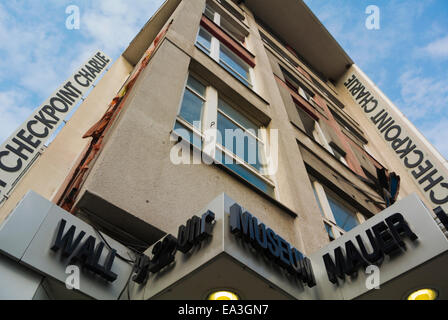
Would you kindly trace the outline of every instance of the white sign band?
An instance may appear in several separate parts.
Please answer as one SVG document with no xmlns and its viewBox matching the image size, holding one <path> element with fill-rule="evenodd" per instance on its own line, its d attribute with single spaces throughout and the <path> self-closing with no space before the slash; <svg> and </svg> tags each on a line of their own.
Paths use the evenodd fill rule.
<svg viewBox="0 0 448 320">
<path fill-rule="evenodd" d="M 67 116 L 82 98 L 111 62 L 110 58 L 100 51 L 99 51 L 92 57 L 78 70 L 38 108 L 30 116 L 0 147 L 0 197 L 4 197 L 13 187 L 15 182 L 21 177 L 36 156 L 39 150 L 58 128 Z"/>
</svg>

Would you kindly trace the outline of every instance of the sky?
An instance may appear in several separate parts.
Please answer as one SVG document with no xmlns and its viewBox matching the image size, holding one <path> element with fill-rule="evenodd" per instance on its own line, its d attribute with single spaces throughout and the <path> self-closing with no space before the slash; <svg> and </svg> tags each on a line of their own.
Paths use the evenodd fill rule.
<svg viewBox="0 0 448 320">
<path fill-rule="evenodd" d="M 444 157 L 448 158 L 448 79 L 446 73 L 448 66 L 448 0 L 304 0 L 307 4 L 354 61 L 400 109 L 441 153 Z M 114 59 L 118 57 L 141 28 L 163 2 L 162 0 L 44 0 L 0 0 L 0 144 L 55 90 L 89 57 L 99 49 Z M 379 8 L 379 30 L 368 30 L 365 24 L 368 16 L 366 9 L 370 4 Z M 65 13 L 69 5 L 76 5 L 80 12 L 79 29 L 67 29 L 66 22 L 74 12 Z"/>
</svg>

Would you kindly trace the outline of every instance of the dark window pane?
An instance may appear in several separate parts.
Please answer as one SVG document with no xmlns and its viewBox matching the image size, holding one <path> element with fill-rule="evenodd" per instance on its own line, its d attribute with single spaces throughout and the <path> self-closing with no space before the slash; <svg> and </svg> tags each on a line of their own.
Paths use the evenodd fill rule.
<svg viewBox="0 0 448 320">
<path fill-rule="evenodd" d="M 300 118 L 304 127 L 305 131 L 309 137 L 315 140 L 314 135 L 315 126 L 316 122 L 312 117 L 308 115 L 308 113 L 304 111 L 301 107 L 296 105 L 297 110 Z"/>
<path fill-rule="evenodd" d="M 232 24 L 223 17 L 221 15 L 220 25 L 222 29 L 242 44 L 244 44 L 245 40 L 245 36 L 238 31 Z"/>
<path fill-rule="evenodd" d="M 330 207 L 333 213 L 336 222 L 339 227 L 348 232 L 359 224 L 357 219 L 356 218 L 354 213 L 352 212 L 347 208 L 327 195 Z"/>
<path fill-rule="evenodd" d="M 180 136 L 184 139 L 200 149 L 202 149 L 202 141 L 201 137 L 195 134 L 189 129 L 184 126 L 180 123 L 176 122 L 174 129 L 175 133 Z"/>
<path fill-rule="evenodd" d="M 222 44 L 220 46 L 220 57 L 221 65 L 234 75 L 246 85 L 251 86 L 249 79 L 249 68 L 247 64 L 246 64 L 237 57 L 227 48 Z"/>
<path fill-rule="evenodd" d="M 187 83 L 187 85 L 197 93 L 203 97 L 205 97 L 205 93 L 206 87 L 194 78 L 191 76 L 189 76 Z"/>
<path fill-rule="evenodd" d="M 261 170 L 261 166 L 259 154 L 259 143 L 257 139 L 245 132 L 226 117 L 219 112 L 218 113 L 218 128 L 219 134 L 216 141 L 241 159 L 252 166 L 257 170 Z M 227 137 L 225 136 L 227 131 Z"/>
<path fill-rule="evenodd" d="M 240 112 L 235 109 L 231 107 L 226 103 L 223 100 L 219 99 L 218 106 L 219 110 L 223 111 L 224 113 L 234 120 L 240 125 L 246 129 L 246 130 L 251 129 L 255 131 L 256 132 L 257 131 L 259 127 Z"/>
<path fill-rule="evenodd" d="M 211 48 L 211 35 L 201 28 L 198 35 L 197 42 L 203 50 L 210 54 Z"/>
<path fill-rule="evenodd" d="M 207 3 L 206 6 L 204 13 L 211 21 L 214 21 L 215 12 L 214 9 L 212 9 Z"/>
<path fill-rule="evenodd" d="M 335 239 L 335 238 L 334 234 L 332 230 L 332 227 L 326 223 L 324 223 L 325 227 L 326 230 L 329 236 L 330 241 L 336 240 Z"/>
<path fill-rule="evenodd" d="M 201 121 L 203 101 L 188 89 L 186 89 L 183 99 L 180 115 L 183 119 L 187 121 L 196 127 L 196 128 L 201 129 L 198 122 Z"/>
</svg>

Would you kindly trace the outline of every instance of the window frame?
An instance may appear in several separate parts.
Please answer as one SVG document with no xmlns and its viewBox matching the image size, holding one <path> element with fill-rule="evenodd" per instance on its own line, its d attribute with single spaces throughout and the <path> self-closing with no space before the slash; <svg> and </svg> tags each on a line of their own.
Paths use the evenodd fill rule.
<svg viewBox="0 0 448 320">
<path fill-rule="evenodd" d="M 331 208 L 328 198 L 329 196 L 336 202 L 341 206 L 351 210 L 353 215 L 357 222 L 358 226 L 367 220 L 362 213 L 361 213 L 346 201 L 340 198 L 336 193 L 325 186 L 321 183 L 314 177 L 310 176 L 310 179 L 316 200 L 322 215 L 324 226 L 329 226 L 332 232 L 333 236 L 329 235 L 330 241 L 336 240 L 348 232 L 343 229 L 337 223 L 332 209 Z M 325 228 L 327 232 L 327 234 L 329 229 Z M 332 240 L 331 238 L 335 238 Z"/>
<path fill-rule="evenodd" d="M 218 55 L 219 64 L 222 66 L 233 75 L 240 81 L 248 87 L 252 89 L 253 87 L 253 77 L 251 73 L 251 67 L 239 57 L 230 49 L 225 45 L 223 43 L 219 42 L 219 57 Z M 247 79 L 221 58 L 221 52 L 223 51 L 227 51 L 226 55 L 232 58 L 237 61 L 235 62 L 238 64 L 242 64 L 247 67 L 247 74 L 248 78 Z M 224 50 L 221 50 L 223 46 Z M 244 66 L 239 65 L 242 67 Z"/>
<path fill-rule="evenodd" d="M 252 137 L 256 139 L 257 143 L 261 143 L 263 146 L 260 156 L 266 159 L 266 142 L 260 136 L 260 131 L 258 131 L 256 136 L 236 120 L 221 110 L 219 110 L 219 101 L 221 100 L 229 106 L 246 117 L 248 116 L 239 110 L 224 96 L 220 95 L 216 88 L 210 85 L 195 73 L 190 71 L 188 74 L 179 108 L 174 124 L 174 129 L 178 123 L 183 127 L 190 131 L 201 139 L 201 151 L 207 154 L 215 163 L 222 165 L 254 187 L 275 199 L 277 190 L 275 182 L 272 176 L 264 174 L 243 159 L 217 142 L 218 120 L 218 113 L 220 113 L 239 128 Z M 191 91 L 204 101 L 201 112 L 201 128 L 200 130 L 181 116 L 182 108 L 186 90 Z M 271 192 L 266 192 L 236 172 L 217 159 L 216 153 L 219 149 L 223 155 L 233 159 L 234 163 L 241 166 L 247 171 L 258 179 L 265 183 L 267 187 L 271 189 Z M 191 77 L 205 86 L 205 97 L 201 97 L 196 91 L 188 86 L 188 78 Z M 256 122 L 257 121 L 253 121 L 259 130 L 266 128 Z M 208 153 L 205 149 L 204 140 L 211 143 L 208 147 Z M 179 137 L 183 137 L 173 129 L 173 133 Z M 189 141 L 190 144 L 198 148 L 198 146 Z"/>
<path fill-rule="evenodd" d="M 231 37 L 240 44 L 244 46 L 245 46 L 246 42 L 247 36 L 246 36 L 237 30 L 236 31 L 237 28 L 233 26 L 231 20 L 230 22 L 228 18 L 222 16 L 215 8 L 209 4 L 209 1 L 207 1 L 204 9 L 203 14 L 221 28 L 225 33 Z M 240 33 L 240 35 L 243 39 L 242 41 L 237 37 L 239 36 L 235 36 L 234 33 Z M 233 33 L 227 26 L 226 28 L 225 24 L 229 25 L 231 29 L 232 28 L 236 30 Z M 212 16 L 206 15 L 208 11 Z M 225 21 L 224 26 L 220 21 Z"/>
<path fill-rule="evenodd" d="M 228 72 L 240 82 L 250 89 L 254 91 L 254 72 L 253 68 L 236 54 L 228 47 L 202 26 L 200 26 L 197 35 L 195 43 L 197 47 L 215 61 Z M 235 61 L 235 63 L 239 65 L 243 68 L 247 68 L 247 79 L 243 75 L 237 71 L 225 61 L 221 57 L 222 47 L 224 47 L 225 54 Z M 211 38 L 211 49 L 210 51 L 201 44 L 198 40 L 200 32 L 204 32 L 208 34 Z"/>
<path fill-rule="evenodd" d="M 201 25 L 200 24 L 195 43 L 196 46 L 214 60 L 239 81 L 251 90 L 255 90 L 255 81 L 254 66 L 248 63 L 234 52 L 234 50 L 214 36 L 214 35 Z M 203 14 L 207 19 L 212 21 L 216 25 L 228 36 L 246 51 L 248 51 L 246 47 L 247 38 L 244 34 L 240 34 L 244 41 L 239 40 L 237 36 L 233 35 L 232 31 L 227 27 L 222 26 L 221 20 L 225 21 L 227 25 L 232 26 L 232 22 L 227 19 L 222 17 L 220 13 L 207 2 L 206 3 Z M 198 41 L 200 32 L 205 32 L 211 39 L 211 49 L 209 50 Z M 246 71 L 247 77 L 236 70 L 223 59 L 221 58 L 222 54 L 230 58 L 234 63 Z M 212 20 L 210 16 L 214 18 Z"/>
<path fill-rule="evenodd" d="M 313 121 L 314 125 L 313 129 L 312 136 L 305 130 L 306 134 L 311 138 L 318 144 L 324 148 L 334 156 L 333 150 L 332 149 L 319 123 L 320 118 L 316 120 L 316 119 L 310 115 L 307 111 L 294 101 L 294 103 L 297 109 L 297 112 L 302 123 L 305 127 L 303 116 L 302 118 L 302 113 L 311 120 Z"/>
<path fill-rule="evenodd" d="M 232 117 L 219 108 L 220 101 L 225 103 L 229 107 L 240 113 L 250 121 L 252 121 L 251 119 L 228 103 L 226 98 L 221 97 L 220 99 L 218 96 L 218 101 L 217 112 L 221 114 L 245 133 L 249 135 L 255 139 L 258 145 L 257 151 L 260 147 L 260 143 L 262 145 L 262 149 L 266 151 L 266 144 L 260 136 L 260 131 L 257 132 L 257 135 L 254 135 L 250 130 L 245 127 Z M 224 146 L 223 146 L 218 143 L 217 142 L 217 146 L 225 149 L 229 152 L 233 154 L 236 159 L 240 159 L 244 164 L 244 165 L 249 167 L 253 171 L 259 172 L 255 167 L 251 164 L 242 159 Z M 265 152 L 261 152 L 258 156 L 263 158 L 263 160 L 266 160 L 265 156 Z M 254 123 L 258 127 L 258 131 L 259 130 L 264 127 L 259 125 Z M 266 179 L 266 182 L 272 184 L 272 180 Z M 218 128 L 218 116 L 216 121 L 217 125 L 216 127 Z"/>
<path fill-rule="evenodd" d="M 200 28 L 197 36 L 195 44 L 199 46 L 201 50 L 211 56 L 214 48 L 214 46 L 213 41 L 214 43 L 213 37 L 214 39 L 213 35 L 204 28 Z M 202 45 L 202 43 L 198 41 L 201 31 L 205 33 L 210 36 L 210 49 L 207 48 Z"/>
</svg>

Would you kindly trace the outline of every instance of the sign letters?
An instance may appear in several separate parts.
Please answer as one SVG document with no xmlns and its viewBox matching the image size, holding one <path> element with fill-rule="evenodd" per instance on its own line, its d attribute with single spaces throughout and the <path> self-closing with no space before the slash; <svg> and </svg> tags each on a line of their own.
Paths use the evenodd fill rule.
<svg viewBox="0 0 448 320">
<path fill-rule="evenodd" d="M 174 262 L 176 252 L 179 251 L 186 254 L 195 246 L 206 239 L 212 236 L 213 223 L 215 219 L 215 214 L 209 210 L 200 218 L 195 216 L 188 220 L 186 224 L 179 227 L 177 239 L 170 234 L 168 235 L 162 240 L 155 244 L 151 252 L 153 256 L 151 260 L 147 255 L 143 255 L 138 259 L 135 270 L 136 275 L 133 276 L 133 281 L 139 284 L 143 284 L 145 282 L 149 272 L 153 273 L 157 273 L 164 268 Z"/>
<path fill-rule="evenodd" d="M 61 257 L 69 260 L 69 264 L 77 264 L 90 271 L 100 276 L 109 282 L 113 282 L 117 279 L 117 275 L 111 271 L 117 251 L 111 248 L 103 265 L 100 264 L 100 259 L 104 249 L 105 243 L 99 242 L 96 246 L 96 239 L 92 236 L 90 236 L 81 244 L 86 234 L 83 230 L 75 237 L 76 227 L 73 225 L 63 234 L 67 223 L 66 220 L 62 219 L 59 226 L 54 243 L 51 248 L 54 252 L 61 251 Z"/>
<path fill-rule="evenodd" d="M 5 196 L 13 187 L 16 181 L 26 169 L 36 156 L 40 147 L 46 142 L 62 123 L 64 119 L 77 104 L 99 76 L 104 72 L 111 60 L 101 52 L 98 52 L 91 58 L 73 75 L 22 124 L 11 137 L 8 138 L 0 147 L 0 196 Z"/>
<path fill-rule="evenodd" d="M 368 250 L 365 241 L 360 235 L 356 235 L 356 240 L 359 250 L 351 240 L 345 242 L 345 256 L 343 247 L 337 247 L 334 251 L 334 260 L 328 253 L 323 256 L 324 263 L 327 271 L 329 281 L 334 284 L 338 284 L 338 278 L 345 281 L 345 276 L 357 277 L 357 273 L 360 268 L 365 268 L 370 265 L 381 265 L 385 254 L 392 257 L 406 249 L 403 239 L 406 237 L 412 241 L 416 241 L 418 238 L 416 234 L 412 232 L 402 214 L 396 213 L 369 229 L 365 231 L 371 249 Z"/>
<path fill-rule="evenodd" d="M 444 176 L 445 172 L 436 167 L 436 163 L 424 149 L 419 146 L 418 139 L 406 133 L 406 126 L 402 125 L 387 109 L 381 106 L 378 99 L 355 74 L 352 74 L 344 84 L 350 94 L 375 126 L 379 133 L 399 158 L 428 199 L 433 203 L 434 208 L 441 207 L 448 213 L 448 178 Z"/>
<path fill-rule="evenodd" d="M 249 243 L 257 250 L 286 270 L 291 274 L 295 276 L 310 287 L 316 286 L 316 283 L 310 260 L 295 248 L 291 246 L 288 242 L 278 235 L 270 228 L 259 222 L 257 218 L 248 212 L 242 212 L 241 208 L 238 204 L 234 204 L 230 209 L 230 224 L 231 232 Z"/>
</svg>

